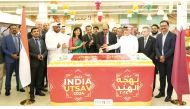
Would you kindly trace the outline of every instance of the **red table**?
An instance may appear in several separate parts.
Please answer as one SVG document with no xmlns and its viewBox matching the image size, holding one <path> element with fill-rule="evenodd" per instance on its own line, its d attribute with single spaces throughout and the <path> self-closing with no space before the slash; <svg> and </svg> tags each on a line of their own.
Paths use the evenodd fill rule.
<svg viewBox="0 0 190 109">
<path fill-rule="evenodd" d="M 151 105 L 152 95 L 152 89 L 154 73 L 154 66 L 150 60 L 146 58 L 143 54 L 138 54 L 132 57 L 122 54 L 78 54 L 74 55 L 66 55 L 61 58 L 66 61 L 59 61 L 51 62 L 48 66 L 48 78 L 50 86 L 50 99 L 52 105 L 81 105 L 85 106 L 94 105 L 120 105 L 122 106 L 127 105 Z"/>
</svg>

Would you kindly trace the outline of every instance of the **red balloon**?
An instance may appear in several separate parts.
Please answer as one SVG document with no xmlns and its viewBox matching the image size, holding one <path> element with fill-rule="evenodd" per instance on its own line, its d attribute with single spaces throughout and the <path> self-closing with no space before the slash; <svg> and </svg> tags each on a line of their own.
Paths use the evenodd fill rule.
<svg viewBox="0 0 190 109">
<path fill-rule="evenodd" d="M 97 1 L 95 2 L 96 6 L 96 10 L 99 10 L 100 8 L 101 2 L 99 1 Z"/>
</svg>

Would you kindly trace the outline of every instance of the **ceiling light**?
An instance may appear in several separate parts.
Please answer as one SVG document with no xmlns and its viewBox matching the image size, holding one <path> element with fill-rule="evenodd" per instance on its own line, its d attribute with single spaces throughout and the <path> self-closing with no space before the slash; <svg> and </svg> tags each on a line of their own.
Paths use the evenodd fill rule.
<svg viewBox="0 0 190 109">
<path fill-rule="evenodd" d="M 151 14 L 148 14 L 147 18 L 145 19 L 149 20 L 152 20 L 152 18 Z"/>
<path fill-rule="evenodd" d="M 162 8 L 163 7 L 159 7 L 157 14 L 158 15 L 164 15 L 165 14 Z"/>
<path fill-rule="evenodd" d="M 164 20 L 168 20 L 168 18 L 167 14 L 164 14 L 163 19 Z"/>
</svg>

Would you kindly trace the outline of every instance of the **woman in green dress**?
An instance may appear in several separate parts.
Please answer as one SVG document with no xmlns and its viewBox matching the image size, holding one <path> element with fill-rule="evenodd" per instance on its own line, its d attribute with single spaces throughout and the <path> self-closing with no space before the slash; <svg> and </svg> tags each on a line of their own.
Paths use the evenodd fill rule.
<svg viewBox="0 0 190 109">
<path fill-rule="evenodd" d="M 69 41 L 69 49 L 71 52 L 72 53 L 84 53 L 85 49 L 85 46 L 86 42 L 83 42 L 82 35 L 82 31 L 80 27 L 75 27 L 73 31 L 73 34 Z"/>
</svg>

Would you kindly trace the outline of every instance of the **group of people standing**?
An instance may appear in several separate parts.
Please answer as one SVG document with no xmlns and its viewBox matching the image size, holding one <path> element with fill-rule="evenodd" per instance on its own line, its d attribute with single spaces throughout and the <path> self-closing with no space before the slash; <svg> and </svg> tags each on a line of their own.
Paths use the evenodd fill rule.
<svg viewBox="0 0 190 109">
<path fill-rule="evenodd" d="M 59 23 L 55 22 L 48 26 L 48 24 L 44 24 L 42 29 L 38 24 L 30 30 L 32 31 L 28 33 L 28 38 L 30 58 L 31 74 L 30 95 L 31 99 L 35 98 L 34 94 L 41 96 L 46 96 L 42 91 L 47 92 L 47 64 L 52 61 L 58 56 L 63 54 L 76 53 L 122 53 L 131 55 L 137 53 L 143 53 L 152 60 L 155 65 L 155 74 L 159 71 L 160 89 L 159 88 L 160 93 L 154 97 L 156 98 L 165 97 L 166 77 L 167 79 L 167 95 L 165 99 L 166 102 L 170 101 L 171 99 L 173 88 L 171 82 L 171 78 L 173 58 L 174 54 L 175 44 L 176 35 L 169 31 L 169 22 L 164 20 L 160 22 L 160 33 L 159 30 L 159 26 L 154 23 L 151 27 L 147 26 L 144 26 L 141 33 L 142 37 L 137 37 L 132 34 L 132 27 L 130 26 L 118 27 L 120 28 L 114 27 L 111 32 L 108 24 L 103 24 L 102 31 L 99 31 L 99 27 L 95 26 L 95 28 L 88 24 L 85 28 L 85 33 L 86 34 L 82 35 L 82 31 L 80 27 L 74 27 L 71 37 L 65 33 L 65 26 L 63 26 Z M 19 61 L 20 41 L 20 34 L 17 25 L 10 25 L 10 34 L 0 39 L 1 46 L 0 55 L 0 69 L 4 66 L 1 63 L 3 59 L 6 67 L 5 95 L 8 96 L 10 95 L 11 85 L 11 81 L 12 73 L 15 72 L 16 76 L 17 90 L 24 92 L 24 90 L 19 88 Z M 0 71 L 0 89 L 2 86 L 3 74 L 1 70 Z M 153 91 L 155 87 L 155 75 L 154 78 Z"/>
</svg>

